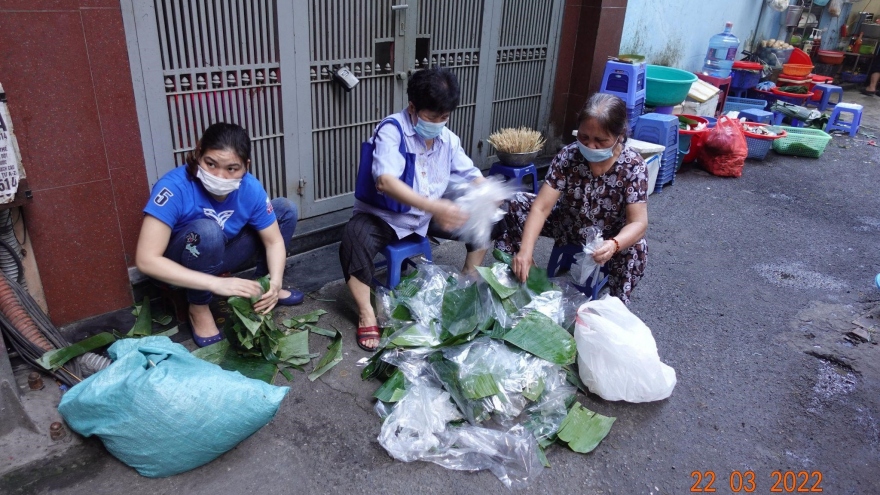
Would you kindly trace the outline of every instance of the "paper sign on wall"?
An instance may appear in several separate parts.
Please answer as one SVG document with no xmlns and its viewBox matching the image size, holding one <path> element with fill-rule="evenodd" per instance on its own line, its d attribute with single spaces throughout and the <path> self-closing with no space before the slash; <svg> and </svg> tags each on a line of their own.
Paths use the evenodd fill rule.
<svg viewBox="0 0 880 495">
<path fill-rule="evenodd" d="M 9 203 L 13 201 L 18 188 L 20 177 L 20 156 L 13 132 L 12 124 L 6 101 L 5 93 L 0 84 L 0 204 Z"/>
</svg>

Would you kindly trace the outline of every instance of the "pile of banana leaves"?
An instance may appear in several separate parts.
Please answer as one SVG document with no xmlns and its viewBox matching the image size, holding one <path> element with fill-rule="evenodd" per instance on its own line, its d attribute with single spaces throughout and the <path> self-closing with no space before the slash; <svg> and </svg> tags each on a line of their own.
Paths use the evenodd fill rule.
<svg viewBox="0 0 880 495">
<path fill-rule="evenodd" d="M 248 298 L 230 297 L 225 304 L 231 309 L 223 331 L 227 338 L 219 342 L 192 352 L 195 356 L 218 365 L 227 370 L 240 372 L 246 376 L 272 384 L 279 371 L 289 382 L 293 379 L 292 370 L 304 371 L 304 366 L 320 355 L 309 351 L 309 334 L 321 335 L 332 339 L 325 353 L 308 376 L 313 381 L 340 362 L 342 358 L 341 334 L 336 330 L 325 329 L 315 325 L 326 311 L 318 310 L 282 321 L 283 328 L 275 324 L 273 311 L 262 315 L 254 311 L 253 305 L 260 297 Z M 268 290 L 269 280 L 268 276 L 258 279 L 264 292 Z"/>
<path fill-rule="evenodd" d="M 433 462 L 450 469 L 474 471 L 488 469 L 510 488 L 524 487 L 549 465 L 544 450 L 558 442 L 581 454 L 592 451 L 609 432 L 615 418 L 602 416 L 581 406 L 575 399 L 577 388 L 584 389 L 573 367 L 576 361 L 576 345 L 571 333 L 578 305 L 587 299 L 565 281 L 549 280 L 545 270 L 533 266 L 526 283 L 518 283 L 510 269 L 510 257 L 496 250 L 494 266 L 478 268 L 479 277 L 466 278 L 436 265 L 423 264 L 392 291 L 378 290 L 376 295 L 377 315 L 384 330 L 379 349 L 362 372 L 363 379 L 379 378 L 385 380 L 375 393 L 377 412 L 383 421 L 379 442 L 393 458 L 408 462 L 418 460 Z"/>
</svg>

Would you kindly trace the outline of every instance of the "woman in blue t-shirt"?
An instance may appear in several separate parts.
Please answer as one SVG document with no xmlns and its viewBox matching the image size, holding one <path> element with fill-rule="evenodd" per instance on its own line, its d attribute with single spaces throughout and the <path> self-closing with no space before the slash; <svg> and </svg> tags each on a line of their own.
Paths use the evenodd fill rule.
<svg viewBox="0 0 880 495">
<path fill-rule="evenodd" d="M 248 297 L 260 296 L 262 291 L 258 282 L 235 277 L 221 277 L 223 273 L 236 271 L 257 253 L 256 277 L 270 274 L 270 288 L 253 306 L 256 311 L 266 313 L 278 304 L 293 305 L 303 302 L 303 292 L 282 286 L 287 250 L 295 229 L 298 217 L 296 205 L 285 198 L 271 200 L 257 179 L 249 173 L 251 144 L 246 130 L 236 124 L 216 123 L 207 128 L 193 151 L 187 156 L 186 165 L 170 171 L 157 182 L 148 201 L 137 247 L 136 267 L 146 275 L 173 285 L 188 289 L 189 317 L 194 342 L 201 347 L 223 340 L 209 307 L 213 295 Z"/>
</svg>

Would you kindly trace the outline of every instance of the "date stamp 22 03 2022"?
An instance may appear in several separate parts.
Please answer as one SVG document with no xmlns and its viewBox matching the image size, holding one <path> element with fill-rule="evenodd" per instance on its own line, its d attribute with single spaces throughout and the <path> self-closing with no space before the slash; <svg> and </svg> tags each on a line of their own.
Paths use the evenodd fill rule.
<svg viewBox="0 0 880 495">
<path fill-rule="evenodd" d="M 728 477 L 728 485 L 732 493 L 753 493 L 760 489 L 765 494 L 768 487 L 770 493 L 814 493 L 823 492 L 821 485 L 823 477 L 821 471 L 772 471 L 767 479 L 761 479 L 751 470 L 745 471 L 731 471 Z M 716 482 L 723 483 L 716 475 L 714 471 L 709 470 L 705 471 L 694 471 L 690 474 L 694 481 L 689 492 L 704 493 L 712 493 L 717 491 Z"/>
</svg>

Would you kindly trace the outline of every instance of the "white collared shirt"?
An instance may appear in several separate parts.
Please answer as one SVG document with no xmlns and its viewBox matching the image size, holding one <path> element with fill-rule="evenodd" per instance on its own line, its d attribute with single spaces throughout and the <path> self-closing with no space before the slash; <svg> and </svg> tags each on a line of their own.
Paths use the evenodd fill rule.
<svg viewBox="0 0 880 495">
<path fill-rule="evenodd" d="M 415 154 L 416 162 L 413 189 L 419 194 L 433 200 L 441 197 L 447 188 L 451 173 L 471 181 L 483 176 L 474 165 L 461 146 L 460 138 L 445 127 L 438 137 L 434 139 L 431 151 L 427 149 L 425 140 L 415 132 L 407 110 L 405 109 L 399 113 L 387 117 L 397 120 L 401 126 L 405 140 L 407 151 Z M 400 134 L 395 126 L 386 123 L 375 136 L 372 169 L 374 179 L 386 174 L 398 177 L 404 172 L 405 160 L 399 150 L 400 142 Z M 371 206 L 356 199 L 354 205 L 354 213 L 362 212 L 372 214 L 382 219 L 394 229 L 400 239 L 414 233 L 425 236 L 431 218 L 430 214 L 413 207 L 407 213 L 396 213 Z"/>
</svg>

